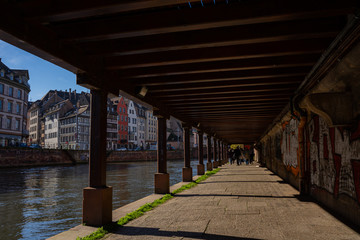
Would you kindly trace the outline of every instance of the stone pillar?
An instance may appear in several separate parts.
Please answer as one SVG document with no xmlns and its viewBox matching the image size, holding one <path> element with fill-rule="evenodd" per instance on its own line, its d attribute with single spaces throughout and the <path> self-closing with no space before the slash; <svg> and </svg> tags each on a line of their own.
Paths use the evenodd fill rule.
<svg viewBox="0 0 360 240">
<path fill-rule="evenodd" d="M 91 90 L 91 124 L 90 147 L 89 170 L 89 187 L 83 188 L 83 223 L 90 226 L 102 226 L 112 222 L 112 187 L 106 185 L 106 139 L 107 117 L 107 94 L 105 91 L 97 90 Z"/>
<path fill-rule="evenodd" d="M 213 168 L 218 168 L 218 164 L 217 153 L 218 152 L 217 147 L 217 139 L 213 138 L 214 142 L 214 147 L 213 156 L 214 160 L 213 164 Z"/>
<path fill-rule="evenodd" d="M 218 159 L 219 159 L 218 163 L 220 163 L 217 165 L 222 166 L 223 162 L 222 153 L 222 146 L 221 148 L 222 144 L 221 140 L 219 140 L 218 143 L 218 151 L 219 149 L 218 155 Z"/>
<path fill-rule="evenodd" d="M 212 156 L 211 143 L 211 137 L 208 133 L 207 135 L 207 171 L 212 171 L 213 169 L 212 163 L 211 160 Z"/>
<path fill-rule="evenodd" d="M 191 127 L 187 126 L 183 126 L 184 132 L 184 139 L 183 137 L 184 145 L 184 165 L 182 173 L 182 176 L 183 182 L 191 182 L 192 180 L 192 169 L 190 166 L 190 131 Z"/>
<path fill-rule="evenodd" d="M 203 162 L 203 133 L 202 131 L 198 131 L 198 154 L 199 164 L 197 166 L 197 174 L 200 175 L 204 175 L 205 171 L 205 168 Z"/>
<path fill-rule="evenodd" d="M 158 120 L 157 137 L 158 142 L 157 147 L 157 172 L 155 175 L 154 185 L 155 187 L 155 193 L 158 194 L 166 194 L 170 192 L 169 174 L 167 172 L 167 154 L 166 143 L 167 145 L 166 138 L 166 118 L 163 117 L 159 115 L 157 115 Z"/>
</svg>

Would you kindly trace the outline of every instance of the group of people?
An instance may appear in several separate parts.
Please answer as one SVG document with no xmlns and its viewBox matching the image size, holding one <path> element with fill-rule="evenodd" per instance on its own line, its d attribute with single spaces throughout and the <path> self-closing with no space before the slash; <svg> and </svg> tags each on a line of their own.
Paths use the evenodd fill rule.
<svg viewBox="0 0 360 240">
<path fill-rule="evenodd" d="M 252 164 L 252 163 L 254 159 L 254 152 L 252 147 L 250 148 L 240 148 L 240 146 L 239 146 L 235 149 L 230 148 L 228 152 L 228 157 L 230 161 L 230 164 L 234 164 L 235 160 L 237 165 L 241 165 L 243 163 L 249 165 L 247 164 Z"/>
</svg>

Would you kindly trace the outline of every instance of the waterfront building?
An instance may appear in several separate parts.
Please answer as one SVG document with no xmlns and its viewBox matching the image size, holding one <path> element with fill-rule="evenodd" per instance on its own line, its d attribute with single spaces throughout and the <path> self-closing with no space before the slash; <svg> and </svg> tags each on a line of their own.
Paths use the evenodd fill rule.
<svg viewBox="0 0 360 240">
<path fill-rule="evenodd" d="M 28 95 L 30 91 L 28 70 L 17 70 L 8 68 L 0 59 L 0 146 L 14 145 L 25 141 L 29 134 L 27 128 Z"/>
<path fill-rule="evenodd" d="M 148 109 L 146 109 L 145 113 L 146 117 L 145 128 L 145 139 L 146 149 L 151 149 L 155 150 L 156 149 L 157 137 L 157 118 L 153 115 L 153 111 Z"/>
<path fill-rule="evenodd" d="M 128 113 L 127 106 L 123 97 L 119 96 L 121 97 L 112 98 L 111 101 L 116 105 L 117 117 L 117 138 L 118 148 L 124 147 L 128 148 Z"/>
<path fill-rule="evenodd" d="M 59 132 L 60 126 L 60 121 L 58 120 L 64 116 L 66 112 L 67 112 L 74 107 L 73 106 L 70 101 L 71 100 L 67 99 L 58 103 L 56 103 L 50 106 L 48 110 L 44 112 L 43 118 L 44 124 L 44 147 L 47 148 L 56 149 L 60 148 L 60 142 L 59 140 L 60 136 Z"/>
<path fill-rule="evenodd" d="M 82 106 L 78 106 L 75 108 L 73 108 L 69 111 L 62 117 L 60 119 L 60 148 L 64 149 L 83 150 L 89 150 L 90 130 L 90 105 L 84 105 Z"/>
<path fill-rule="evenodd" d="M 45 124 L 46 119 L 44 114 L 48 114 L 50 108 L 51 108 L 57 104 L 66 100 L 69 100 L 69 105 L 71 107 L 68 111 L 79 106 L 90 105 L 90 94 L 85 92 L 77 93 L 75 89 L 73 92 L 70 88 L 69 91 L 65 90 L 66 91 L 51 90 L 46 93 L 43 98 L 34 102 L 30 107 L 28 111 L 28 115 L 30 119 L 29 124 L 29 144 L 38 144 L 46 148 L 50 148 L 52 145 L 56 148 L 60 147 L 59 142 L 55 140 L 54 135 L 59 133 L 59 131 L 52 129 L 54 130 L 49 131 L 48 126 L 50 123 L 52 127 L 51 120 Z M 47 139 L 46 142 L 49 144 L 45 144 L 45 139 Z M 52 138 L 50 140 L 48 133 Z M 60 135 L 55 138 L 59 139 Z"/>
<path fill-rule="evenodd" d="M 118 131 L 117 122 L 117 107 L 109 98 L 107 101 L 107 138 L 106 136 L 107 142 L 107 150 L 115 150 L 117 147 L 118 136 L 117 131 Z"/>
<path fill-rule="evenodd" d="M 133 101 L 132 100 L 128 100 L 128 129 L 129 141 L 128 139 L 130 149 L 135 148 L 137 145 L 138 136 L 137 127 L 137 116 L 135 106 Z"/>
<path fill-rule="evenodd" d="M 137 145 L 143 149 L 145 149 L 145 127 L 146 118 L 145 111 L 146 113 L 146 108 L 134 102 L 135 109 L 137 117 L 137 134 L 138 136 L 137 141 Z"/>
<path fill-rule="evenodd" d="M 167 120 L 167 142 L 168 146 L 170 146 L 175 149 L 183 149 L 183 130 L 181 122 L 175 118 L 171 116 L 169 120 Z"/>
</svg>

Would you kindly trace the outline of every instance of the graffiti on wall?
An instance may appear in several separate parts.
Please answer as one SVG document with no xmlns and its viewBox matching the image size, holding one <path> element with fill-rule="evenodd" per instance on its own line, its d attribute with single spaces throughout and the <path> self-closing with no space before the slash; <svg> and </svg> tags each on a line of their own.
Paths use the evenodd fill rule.
<svg viewBox="0 0 360 240">
<path fill-rule="evenodd" d="M 291 119 L 291 120 L 283 123 L 282 127 L 281 146 L 281 150 L 282 160 L 285 165 L 288 169 L 290 171 L 296 176 L 298 175 L 299 171 L 299 154 L 298 150 L 299 146 L 298 137 L 298 131 L 299 121 L 295 119 Z"/>
<path fill-rule="evenodd" d="M 311 184 L 324 189 L 331 193 L 336 197 L 340 194 L 345 194 L 359 201 L 360 204 L 360 178 L 359 174 L 360 168 L 360 124 L 357 130 L 353 132 L 339 128 L 329 127 L 323 119 L 317 115 L 308 123 L 308 131 L 310 143 L 307 150 L 309 154 L 311 177 Z"/>
</svg>

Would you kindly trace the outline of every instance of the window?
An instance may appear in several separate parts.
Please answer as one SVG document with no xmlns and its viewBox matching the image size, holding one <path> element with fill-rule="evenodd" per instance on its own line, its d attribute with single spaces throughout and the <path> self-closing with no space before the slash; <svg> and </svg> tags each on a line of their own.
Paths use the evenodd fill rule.
<svg viewBox="0 0 360 240">
<path fill-rule="evenodd" d="M 3 117 L 1 115 L 0 117 L 0 130 L 2 127 L 2 121 Z"/>
<path fill-rule="evenodd" d="M 12 112 L 12 108 L 13 104 L 12 102 L 8 102 L 8 112 Z"/>
<path fill-rule="evenodd" d="M 2 70 L 0 74 L 1 74 L 1 77 L 4 77 L 5 73 L 4 75 L 4 70 Z"/>
<path fill-rule="evenodd" d="M 0 84 L 0 94 L 3 94 L 4 92 L 4 85 L 2 84 Z"/>
<path fill-rule="evenodd" d="M 20 114 L 21 110 L 21 106 L 18 102 L 16 105 L 16 113 L 19 114 Z"/>
<path fill-rule="evenodd" d="M 15 126 L 16 130 L 20 130 L 20 120 L 16 120 L 16 125 Z"/>
<path fill-rule="evenodd" d="M 18 99 L 22 99 L 21 98 L 22 93 L 21 90 L 18 89 L 17 96 Z"/>
<path fill-rule="evenodd" d="M 119 113 L 123 112 L 122 111 L 122 108 L 120 106 L 119 108 Z"/>
<path fill-rule="evenodd" d="M 0 111 L 3 111 L 3 101 L 4 100 L 0 99 Z"/>
<path fill-rule="evenodd" d="M 13 94 L 13 88 L 11 87 L 9 87 L 9 96 L 11 96 L 12 98 Z"/>
<path fill-rule="evenodd" d="M 11 129 L 11 118 L 7 118 L 6 128 L 9 129 Z"/>
<path fill-rule="evenodd" d="M 125 107 L 123 110 L 123 113 L 125 113 Z"/>
<path fill-rule="evenodd" d="M 13 80 L 14 78 L 13 74 L 10 74 L 10 80 Z"/>
</svg>

